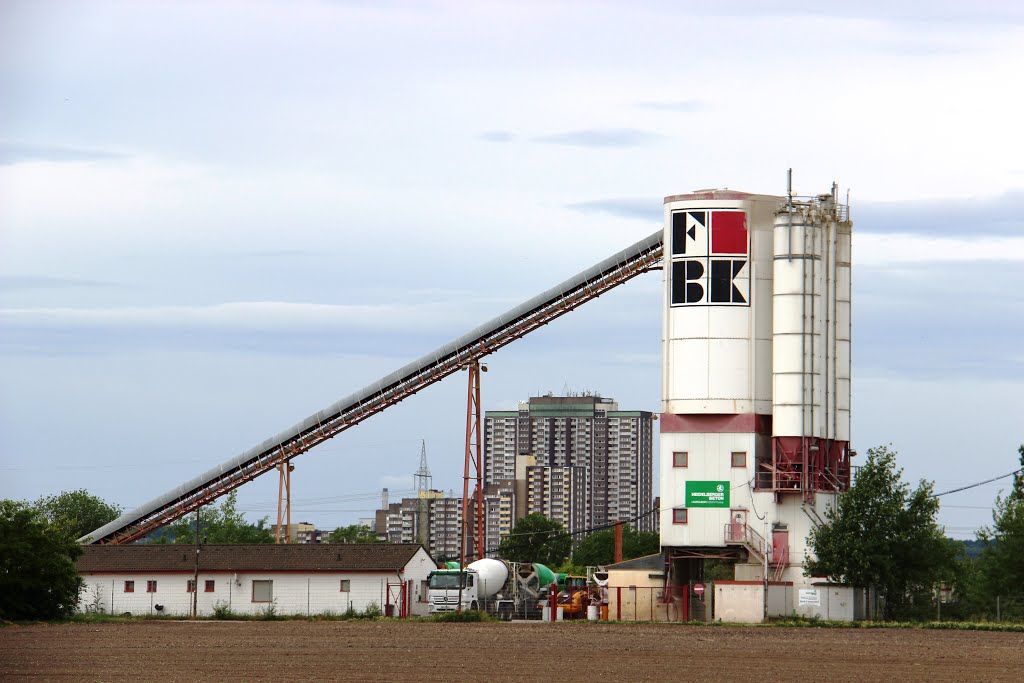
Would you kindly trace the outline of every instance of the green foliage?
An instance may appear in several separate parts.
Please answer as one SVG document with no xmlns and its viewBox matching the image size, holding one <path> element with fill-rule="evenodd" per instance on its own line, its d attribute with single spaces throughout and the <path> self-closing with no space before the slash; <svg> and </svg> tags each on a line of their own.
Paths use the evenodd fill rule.
<svg viewBox="0 0 1024 683">
<path fill-rule="evenodd" d="M 735 562 L 713 559 L 707 559 L 704 565 L 704 580 L 713 582 L 719 580 L 723 581 L 734 580 L 735 576 Z"/>
<path fill-rule="evenodd" d="M 327 538 L 327 543 L 343 543 L 354 544 L 377 543 L 383 542 L 377 536 L 368 526 L 362 525 L 352 525 L 344 527 L 340 527 L 332 531 Z"/>
<path fill-rule="evenodd" d="M 62 493 L 57 495 L 41 497 L 32 503 L 31 507 L 39 512 L 54 530 L 58 530 L 74 540 L 80 538 L 114 520 L 122 513 L 121 507 L 106 502 L 100 498 L 90 494 L 84 489 Z"/>
<path fill-rule="evenodd" d="M 228 603 L 223 601 L 217 601 L 213 607 L 213 618 L 219 620 L 228 620 L 235 619 L 236 615 L 232 611 Z"/>
<path fill-rule="evenodd" d="M 957 580 L 959 544 L 946 538 L 935 520 L 940 501 L 932 496 L 932 484 L 922 481 L 915 491 L 901 481 L 902 471 L 895 468 L 895 453 L 884 447 L 869 449 L 867 461 L 850 490 L 839 497 L 837 507 L 826 512 L 826 524 L 813 530 L 807 540 L 815 557 L 804 565 L 807 576 L 826 576 L 831 580 L 863 587 L 875 587 L 885 599 L 887 616 L 930 604 L 929 595 L 939 580 Z"/>
<path fill-rule="evenodd" d="M 995 501 L 992 527 L 982 528 L 977 537 L 985 545 L 977 561 L 976 585 L 979 599 L 994 604 L 997 596 L 1005 597 L 1024 593 L 1024 471 L 1014 475 L 1013 487 L 1007 496 L 998 495 Z M 1019 448 L 1020 466 L 1024 470 L 1024 444 Z"/>
<path fill-rule="evenodd" d="M 266 516 L 253 525 L 246 521 L 243 514 L 237 511 L 237 492 L 233 491 L 224 498 L 219 506 L 209 506 L 201 510 L 199 514 L 201 542 L 213 544 L 272 544 L 275 538 L 267 526 L 268 520 Z M 161 534 L 153 538 L 155 543 L 195 544 L 195 515 L 190 515 L 163 529 Z"/>
<path fill-rule="evenodd" d="M 483 611 L 475 610 L 463 610 L 443 613 L 436 615 L 432 620 L 436 622 L 461 623 L 494 622 L 496 618 Z"/>
<path fill-rule="evenodd" d="M 614 542 L 615 530 L 613 528 L 596 532 L 582 540 L 572 553 L 572 560 L 575 565 L 586 566 L 608 565 L 614 562 Z M 659 534 L 650 532 L 639 532 L 628 526 L 624 526 L 622 543 L 623 561 L 659 552 L 660 548 Z"/>
<path fill-rule="evenodd" d="M 16 501 L 4 500 L 0 502 L 0 619 L 18 620 L 55 619 L 71 614 L 76 607 L 83 582 L 73 561 L 83 552 L 65 526 L 55 527 L 38 511 Z"/>
<path fill-rule="evenodd" d="M 281 616 L 278 614 L 276 600 L 265 607 L 259 616 L 261 620 L 274 621 L 281 619 Z"/>
<path fill-rule="evenodd" d="M 560 565 L 569 557 L 571 550 L 571 539 L 560 523 L 549 519 L 538 513 L 534 513 L 519 520 L 508 537 L 500 544 L 499 553 L 506 560 L 518 562 L 538 562 L 551 567 Z"/>
</svg>

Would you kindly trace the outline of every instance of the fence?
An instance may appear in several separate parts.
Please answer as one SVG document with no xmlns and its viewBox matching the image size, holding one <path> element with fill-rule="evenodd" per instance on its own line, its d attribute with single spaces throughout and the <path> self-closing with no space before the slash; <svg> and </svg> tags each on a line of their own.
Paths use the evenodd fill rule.
<svg viewBox="0 0 1024 683">
<path fill-rule="evenodd" d="M 654 587 L 632 586 L 608 588 L 608 618 L 615 621 L 664 622 L 709 621 L 712 615 L 712 586 L 694 583 L 688 586 Z"/>
<path fill-rule="evenodd" d="M 1024 621 L 1024 595 L 1016 595 L 1012 596 L 997 596 L 995 606 L 996 621 L 1013 621 L 1015 622 Z"/>
</svg>

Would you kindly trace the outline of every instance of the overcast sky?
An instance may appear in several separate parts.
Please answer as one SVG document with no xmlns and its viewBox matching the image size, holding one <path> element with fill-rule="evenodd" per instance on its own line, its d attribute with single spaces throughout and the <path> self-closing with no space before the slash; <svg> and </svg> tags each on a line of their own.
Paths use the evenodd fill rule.
<svg viewBox="0 0 1024 683">
<path fill-rule="evenodd" d="M 1024 434 L 1024 139 L 1021 133 L 1024 4 L 1008 2 L 733 2 L 724 10 L 708 2 L 56 2 L 8 0 L 0 5 L 0 497 L 28 498 L 81 487 L 129 509 L 233 456 L 428 351 L 660 228 L 662 197 L 711 186 L 784 194 L 786 169 L 793 166 L 798 194 L 850 190 L 854 228 L 853 447 L 893 444 L 908 480 L 932 479 L 940 491 L 1013 471 Z M 491 357 L 482 392 L 485 409 L 506 409 L 537 393 L 591 390 L 619 400 L 621 408 L 659 411 L 661 273 L 643 276 Z M 295 460 L 293 515 L 328 528 L 371 514 L 382 487 L 409 492 L 424 438 L 436 488 L 461 490 L 466 387 L 461 373 Z M 1003 481 L 944 498 L 940 518 L 951 535 L 968 538 L 985 522 Z M 240 490 L 241 505 L 254 519 L 275 511 L 277 481 L 269 474 Z"/>
</svg>

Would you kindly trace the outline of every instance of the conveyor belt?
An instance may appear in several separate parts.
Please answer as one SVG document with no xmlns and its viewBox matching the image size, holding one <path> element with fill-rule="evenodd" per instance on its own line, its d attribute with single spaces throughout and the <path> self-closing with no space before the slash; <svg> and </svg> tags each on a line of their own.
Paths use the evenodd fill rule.
<svg viewBox="0 0 1024 683">
<path fill-rule="evenodd" d="M 659 231 L 480 326 L 468 333 L 324 409 L 277 435 L 137 508 L 80 539 L 80 543 L 129 543 L 173 522 L 260 475 L 391 406 L 573 309 L 646 271 L 661 268 L 663 232 Z"/>
</svg>

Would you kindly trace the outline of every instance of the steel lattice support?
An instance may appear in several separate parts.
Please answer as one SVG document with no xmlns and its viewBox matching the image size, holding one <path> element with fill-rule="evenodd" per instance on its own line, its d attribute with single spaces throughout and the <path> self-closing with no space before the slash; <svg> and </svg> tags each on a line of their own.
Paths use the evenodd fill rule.
<svg viewBox="0 0 1024 683">
<path fill-rule="evenodd" d="M 275 544 L 290 544 L 291 522 L 291 507 L 290 484 L 291 474 L 295 468 L 288 460 L 276 466 L 279 471 L 279 483 L 277 517 Z"/>
<path fill-rule="evenodd" d="M 467 555 L 475 559 L 483 559 L 485 550 L 484 531 L 484 508 L 483 491 L 480 383 L 481 372 L 486 371 L 486 367 L 481 366 L 478 360 L 473 360 L 468 367 L 468 382 L 465 461 L 464 470 L 464 484 L 462 502 L 462 520 L 460 565 L 465 568 Z M 472 527 L 472 552 L 467 552 L 467 538 Z M 470 492 L 471 473 L 475 482 L 475 488 L 471 499 Z M 475 508 L 475 512 L 471 514 L 471 506 Z"/>
<path fill-rule="evenodd" d="M 240 457 L 202 476 L 203 481 L 179 488 L 80 539 L 84 543 L 128 543 L 139 539 L 271 470 L 474 362 L 562 316 L 566 313 L 645 272 L 661 268 L 662 242 L 659 232 L 535 298 L 406 368 L 365 389 L 336 412 L 323 417 L 325 410 L 304 422 L 301 428 L 275 444 L 260 450 L 251 448 L 252 457 Z"/>
</svg>

